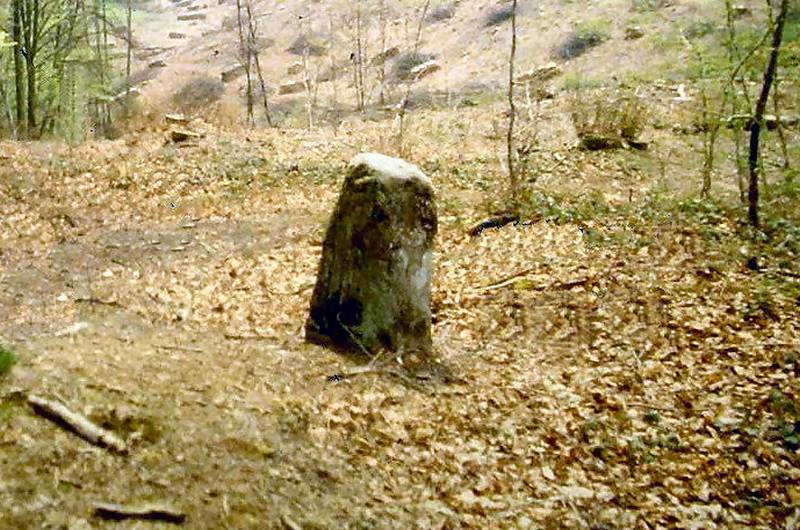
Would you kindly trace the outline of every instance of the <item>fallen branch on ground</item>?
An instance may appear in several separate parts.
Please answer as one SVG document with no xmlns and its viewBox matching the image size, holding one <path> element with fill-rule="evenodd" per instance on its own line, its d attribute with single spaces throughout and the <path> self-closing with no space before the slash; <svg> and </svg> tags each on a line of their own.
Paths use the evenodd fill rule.
<svg viewBox="0 0 800 530">
<path fill-rule="evenodd" d="M 328 381 L 338 382 L 344 379 L 360 375 L 373 373 L 380 374 L 391 375 L 399 379 L 408 386 L 421 391 L 425 390 L 424 386 L 411 378 L 400 369 L 388 366 L 374 366 L 366 365 L 347 369 L 328 377 Z"/>
<path fill-rule="evenodd" d="M 480 291 L 485 291 L 503 287 L 513 282 L 517 279 L 521 277 L 525 276 L 536 270 L 536 267 L 532 267 L 506 277 L 496 282 L 478 289 Z"/>
<path fill-rule="evenodd" d="M 162 349 L 181 351 L 198 353 L 202 353 L 204 350 L 200 348 L 194 347 L 190 347 L 175 345 L 160 344 L 156 344 L 155 347 Z"/>
<path fill-rule="evenodd" d="M 120 303 L 114 300 L 104 300 L 94 297 L 81 297 L 73 299 L 75 303 L 80 303 L 80 302 L 98 305 L 105 305 L 115 307 L 122 307 Z"/>
<path fill-rule="evenodd" d="M 126 454 L 128 449 L 125 442 L 115 434 L 94 424 L 86 417 L 69 409 L 64 404 L 33 395 L 28 395 L 28 402 L 37 413 L 67 428 L 93 444 L 108 448 L 121 454 Z"/>
<path fill-rule="evenodd" d="M 469 230 L 469 236 L 475 237 L 481 234 L 486 230 L 490 228 L 499 228 L 511 223 L 519 221 L 519 217 L 511 214 L 501 214 L 489 218 L 478 223 Z"/>
<path fill-rule="evenodd" d="M 230 340 L 268 340 L 274 338 L 269 336 L 258 334 L 241 334 L 225 333 L 223 338 Z"/>
<path fill-rule="evenodd" d="M 94 504 L 95 515 L 110 520 L 136 519 L 155 520 L 179 524 L 185 522 L 186 518 L 185 514 L 169 507 L 160 505 L 150 504 L 138 506 L 129 506 L 112 503 L 98 502 Z"/>
</svg>

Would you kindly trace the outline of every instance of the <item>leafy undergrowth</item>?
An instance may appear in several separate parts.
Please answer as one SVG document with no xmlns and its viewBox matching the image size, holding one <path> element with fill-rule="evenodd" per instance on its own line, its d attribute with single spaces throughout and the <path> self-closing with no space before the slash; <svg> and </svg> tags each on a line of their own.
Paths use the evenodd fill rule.
<svg viewBox="0 0 800 530">
<path fill-rule="evenodd" d="M 453 381 L 425 380 L 421 391 L 389 376 L 364 375 L 329 383 L 325 378 L 356 362 L 302 341 L 302 330 L 325 222 L 335 200 L 345 162 L 358 151 L 384 148 L 385 133 L 373 124 L 336 138 L 288 132 L 233 134 L 208 129 L 197 147 L 176 148 L 156 134 L 71 148 L 2 145 L 6 164 L 0 199 L 0 338 L 20 352 L 21 361 L 0 383 L 0 506 L 0 528 L 87 527 L 95 499 L 122 502 L 165 501 L 187 512 L 190 528 L 265 528 L 296 523 L 304 528 L 531 528 L 782 527 L 799 519 L 800 367 L 797 270 L 796 197 L 770 219 L 761 240 L 746 231 L 737 212 L 714 203 L 677 199 L 658 190 L 645 170 L 633 176 L 621 159 L 610 160 L 607 187 L 571 200 L 558 189 L 530 194 L 528 222 L 467 237 L 467 225 L 482 216 L 493 158 L 468 144 L 487 139 L 453 127 L 451 144 L 419 162 L 438 186 L 441 224 L 433 298 L 435 346 L 442 362 L 454 372 Z M 58 398 L 129 440 L 130 456 L 112 456 L 32 414 L 19 396 L 29 392 Z M 581 151 L 553 154 L 572 186 L 599 182 Z"/>
</svg>

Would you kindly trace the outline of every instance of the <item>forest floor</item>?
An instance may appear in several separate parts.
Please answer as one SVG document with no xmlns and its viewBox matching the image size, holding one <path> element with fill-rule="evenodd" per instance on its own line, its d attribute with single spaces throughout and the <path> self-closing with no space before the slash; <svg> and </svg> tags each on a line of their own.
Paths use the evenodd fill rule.
<svg viewBox="0 0 800 530">
<path fill-rule="evenodd" d="M 92 515 L 92 502 L 164 502 L 187 514 L 186 528 L 796 528 L 800 519 L 800 290 L 797 263 L 799 194 L 780 194 L 786 218 L 768 217 L 768 237 L 756 244 L 742 222 L 741 206 L 684 198 L 698 167 L 689 148 L 676 148 L 677 158 L 656 141 L 649 152 L 624 151 L 588 153 L 562 147 L 541 151 L 527 222 L 468 236 L 469 227 L 485 216 L 504 187 L 497 157 L 501 143 L 477 108 L 456 115 L 416 114 L 408 133 L 407 157 L 430 175 L 437 189 L 440 220 L 433 299 L 435 349 L 444 370 L 416 374 L 413 386 L 389 374 L 365 374 L 330 382 L 328 377 L 367 362 L 304 343 L 303 328 L 325 227 L 350 157 L 364 150 L 389 151 L 390 123 L 351 124 L 338 132 L 225 131 L 194 123 L 204 137 L 183 147 L 166 141 L 163 130 L 75 147 L 53 144 L 0 143 L 0 341 L 20 359 L 0 383 L 0 528 L 167 528 L 166 522 L 105 522 Z M 24 399 L 29 393 L 60 400 L 126 439 L 132 450 L 122 456 L 94 446 L 34 413 Z M 750 256 L 757 256 L 759 271 L 747 269 Z"/>
</svg>

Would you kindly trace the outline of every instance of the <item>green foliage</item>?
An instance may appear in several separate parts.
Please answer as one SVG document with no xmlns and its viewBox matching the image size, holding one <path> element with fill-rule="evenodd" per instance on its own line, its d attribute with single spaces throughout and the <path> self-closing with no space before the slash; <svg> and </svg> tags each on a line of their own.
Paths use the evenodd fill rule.
<svg viewBox="0 0 800 530">
<path fill-rule="evenodd" d="M 705 21 L 701 20 L 699 21 L 695 21 L 691 24 L 683 31 L 683 35 L 689 40 L 693 40 L 702 38 L 714 32 L 715 30 L 715 24 L 710 21 Z"/>
<path fill-rule="evenodd" d="M 537 192 L 530 195 L 527 199 L 527 207 L 531 217 L 540 218 L 545 221 L 559 224 L 572 223 L 582 223 L 602 216 L 606 216 L 612 213 L 614 209 L 599 192 L 592 192 L 586 196 L 576 198 L 564 195 Z"/>
<path fill-rule="evenodd" d="M 11 369 L 13 365 L 17 362 L 17 358 L 16 354 L 12 351 L 0 345 L 0 376 L 7 374 Z"/>
<path fill-rule="evenodd" d="M 13 41 L 9 38 L 7 33 L 4 31 L 0 29 L 0 50 L 13 46 Z"/>
<path fill-rule="evenodd" d="M 574 92 L 598 87 L 602 85 L 602 80 L 599 78 L 587 77 L 579 72 L 568 72 L 562 76 L 562 88 L 567 91 Z"/>
<path fill-rule="evenodd" d="M 800 447 L 800 405 L 797 400 L 790 394 L 776 388 L 770 395 L 769 403 L 770 411 L 775 419 L 773 425 L 777 435 L 788 449 L 792 451 L 797 451 Z"/>
</svg>

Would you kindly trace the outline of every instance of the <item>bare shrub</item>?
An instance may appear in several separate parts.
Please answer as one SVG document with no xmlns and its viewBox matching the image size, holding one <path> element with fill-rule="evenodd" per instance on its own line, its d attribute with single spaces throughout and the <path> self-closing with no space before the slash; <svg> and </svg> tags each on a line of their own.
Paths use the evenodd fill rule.
<svg viewBox="0 0 800 530">
<path fill-rule="evenodd" d="M 509 5 L 498 6 L 491 10 L 484 20 L 484 27 L 489 27 L 497 25 L 510 20 L 512 16 L 512 7 L 509 3 Z"/>
<path fill-rule="evenodd" d="M 231 127 L 241 122 L 243 118 L 242 111 L 242 106 L 236 94 L 226 94 L 216 103 L 207 116 L 210 121 L 222 127 Z"/>
<path fill-rule="evenodd" d="M 591 94 L 584 92 L 575 92 L 568 103 L 571 120 L 583 148 L 590 150 L 616 148 L 635 143 L 647 124 L 649 117 L 648 109 L 640 98 L 632 94 L 625 92 L 614 95 L 606 92 L 598 92 Z"/>
<path fill-rule="evenodd" d="M 292 54 L 302 56 L 306 55 L 313 56 L 323 56 L 328 53 L 329 45 L 329 39 L 325 35 L 318 33 L 309 33 L 298 36 L 292 43 L 287 50 Z"/>
<path fill-rule="evenodd" d="M 449 2 L 440 5 L 433 9 L 428 17 L 428 21 L 432 23 L 439 22 L 450 19 L 454 16 L 456 8 L 455 4 Z"/>
<path fill-rule="evenodd" d="M 609 30 L 605 21 L 590 21 L 586 23 L 579 24 L 555 50 L 554 55 L 559 59 L 566 60 L 575 58 L 583 54 L 589 50 L 601 44 L 609 38 Z"/>
<path fill-rule="evenodd" d="M 216 78 L 208 76 L 194 77 L 186 83 L 181 89 L 172 96 L 172 105 L 183 112 L 196 112 L 219 100 L 223 96 L 225 88 L 223 82 Z"/>
</svg>

